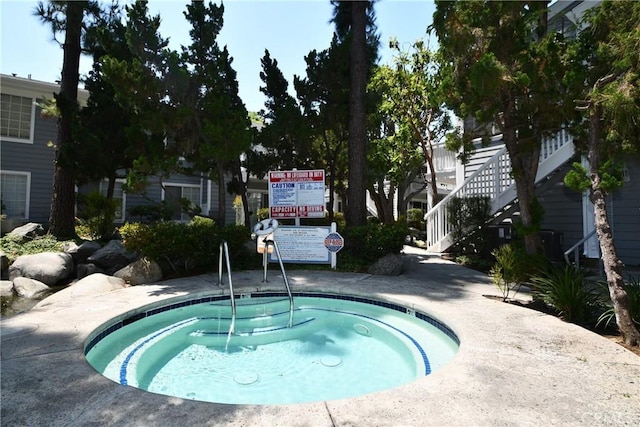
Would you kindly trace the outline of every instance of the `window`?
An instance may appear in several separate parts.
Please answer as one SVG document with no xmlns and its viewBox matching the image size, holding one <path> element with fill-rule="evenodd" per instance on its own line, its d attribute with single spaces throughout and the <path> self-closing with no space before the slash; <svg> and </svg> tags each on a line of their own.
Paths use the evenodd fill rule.
<svg viewBox="0 0 640 427">
<path fill-rule="evenodd" d="M 0 136 L 10 138 L 17 140 L 26 141 L 31 141 L 32 112 L 33 108 L 33 99 L 29 98 L 2 93 L 1 97 L 0 122 Z"/>
<path fill-rule="evenodd" d="M 24 219 L 28 218 L 29 212 L 30 173 L 21 172 L 3 171 L 0 175 L 0 198 L 2 205 L 2 212 L 9 217 L 14 217 Z"/>
<path fill-rule="evenodd" d="M 126 194 L 123 190 L 122 186 L 123 180 L 117 180 L 114 186 L 113 199 L 118 201 L 119 205 L 115 213 L 115 222 L 119 223 L 123 223 L 125 219 Z M 107 179 L 100 182 L 100 194 L 106 196 L 108 187 L 108 183 Z"/>
<path fill-rule="evenodd" d="M 201 207 L 200 198 L 200 186 L 185 186 L 166 184 L 164 190 L 164 199 L 172 210 L 172 220 L 183 221 L 189 221 L 190 217 L 187 213 L 182 211 L 180 200 L 184 198 L 190 201 L 190 208 Z"/>
</svg>

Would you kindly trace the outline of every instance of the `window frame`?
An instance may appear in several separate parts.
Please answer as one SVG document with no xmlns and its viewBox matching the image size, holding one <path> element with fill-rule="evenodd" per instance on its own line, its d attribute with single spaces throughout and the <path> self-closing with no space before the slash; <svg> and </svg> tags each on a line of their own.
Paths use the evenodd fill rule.
<svg viewBox="0 0 640 427">
<path fill-rule="evenodd" d="M 4 170 L 0 170 L 0 174 L 5 175 L 26 176 L 26 188 L 24 212 L 24 216 L 19 218 L 25 220 L 30 217 L 30 202 L 31 194 L 30 196 L 31 186 L 31 172 L 27 171 Z M 8 218 L 12 218 L 15 216 L 7 215 Z"/>
<path fill-rule="evenodd" d="M 161 200 L 164 201 L 166 200 L 166 193 L 165 188 L 170 187 L 175 187 L 180 188 L 180 197 L 183 198 L 184 197 L 183 192 L 184 188 L 196 188 L 198 191 L 198 206 L 202 207 L 202 186 L 198 184 L 192 184 L 169 182 L 165 182 L 162 187 L 161 196 Z M 180 219 L 172 219 L 173 221 L 180 222 L 189 222 L 191 218 L 185 212 L 180 212 Z"/>
<path fill-rule="evenodd" d="M 120 210 L 121 214 L 121 218 L 115 218 L 114 222 L 118 224 L 122 224 L 126 222 L 126 191 L 122 190 L 122 185 L 127 181 L 124 179 L 116 179 L 116 186 L 120 183 L 120 189 L 122 196 L 120 200 L 121 202 Z M 108 187 L 108 179 L 104 179 L 99 181 L 99 185 L 98 190 L 102 196 L 106 196 L 106 191 Z"/>
<path fill-rule="evenodd" d="M 5 96 L 16 97 L 30 100 L 31 107 L 30 111 L 29 124 L 29 138 L 21 138 L 0 134 L 0 138 L 4 141 L 20 143 L 27 144 L 34 144 L 35 122 L 35 113 L 36 109 L 37 99 L 31 96 L 26 96 L 12 93 L 8 92 L 2 92 L 1 95 Z M 0 126 L 0 132 L 3 130 Z M 14 104 L 10 103 L 10 107 Z"/>
</svg>

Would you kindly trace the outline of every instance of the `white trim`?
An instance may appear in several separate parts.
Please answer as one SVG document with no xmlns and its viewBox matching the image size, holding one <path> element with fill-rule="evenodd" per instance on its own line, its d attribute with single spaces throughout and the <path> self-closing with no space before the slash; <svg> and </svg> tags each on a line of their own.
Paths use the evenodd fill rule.
<svg viewBox="0 0 640 427">
<path fill-rule="evenodd" d="M 0 174 L 17 175 L 26 176 L 27 179 L 26 186 L 25 210 L 24 215 L 21 219 L 29 219 L 30 215 L 30 202 L 31 172 L 20 171 L 8 170 L 0 170 Z"/>
</svg>

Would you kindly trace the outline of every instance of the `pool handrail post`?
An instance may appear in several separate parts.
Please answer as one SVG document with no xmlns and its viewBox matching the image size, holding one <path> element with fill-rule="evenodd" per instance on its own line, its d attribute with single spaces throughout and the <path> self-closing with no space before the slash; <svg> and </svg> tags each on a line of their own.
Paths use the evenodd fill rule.
<svg viewBox="0 0 640 427">
<path fill-rule="evenodd" d="M 231 275 L 231 270 L 228 247 L 227 241 L 221 240 L 219 251 L 219 264 L 218 285 L 222 286 L 223 254 L 225 258 L 228 276 L 229 285 L 230 293 L 230 298 L 232 313 L 232 318 L 230 327 L 229 331 L 229 335 L 234 333 L 235 326 L 236 312 L 235 298 L 234 293 Z"/>
</svg>

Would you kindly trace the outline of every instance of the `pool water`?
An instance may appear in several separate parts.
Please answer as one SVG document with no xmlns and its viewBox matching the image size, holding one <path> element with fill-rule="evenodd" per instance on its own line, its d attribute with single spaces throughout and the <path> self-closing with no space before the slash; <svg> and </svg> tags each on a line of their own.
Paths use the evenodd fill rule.
<svg viewBox="0 0 640 427">
<path fill-rule="evenodd" d="M 289 329 L 289 299 L 280 297 L 254 295 L 236 300 L 237 310 L 234 333 L 230 335 L 231 309 L 229 299 L 191 304 L 161 311 L 157 309 L 110 326 L 108 333 L 102 328 L 94 334 L 87 347 L 87 360 L 100 373 L 118 383 L 161 394 L 208 402 L 239 404 L 283 404 L 319 401 L 353 397 L 406 384 L 431 373 L 454 357 L 458 348 L 457 338 L 446 326 L 431 318 L 394 305 L 359 298 L 355 301 L 339 296 L 296 296 L 293 324 Z"/>
</svg>

